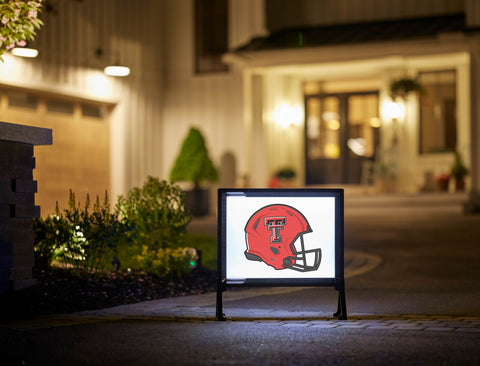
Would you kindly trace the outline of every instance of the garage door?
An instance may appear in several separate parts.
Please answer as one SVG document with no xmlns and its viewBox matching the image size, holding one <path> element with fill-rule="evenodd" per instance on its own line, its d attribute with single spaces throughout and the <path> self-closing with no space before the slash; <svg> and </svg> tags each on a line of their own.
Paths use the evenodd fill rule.
<svg viewBox="0 0 480 366">
<path fill-rule="evenodd" d="M 38 190 L 36 196 L 36 205 L 41 206 L 41 215 L 46 216 L 55 212 L 56 201 L 61 209 L 67 207 L 70 188 L 84 206 L 87 192 L 93 201 L 98 194 L 103 199 L 106 190 L 110 189 L 110 160 L 109 111 L 112 106 L 94 102 L 48 94 L 15 89 L 6 88 L 0 90 L 1 95 L 0 104 L 0 121 L 53 129 L 53 145 L 35 147 L 36 167 L 34 171 L 34 179 L 38 184 Z"/>
</svg>

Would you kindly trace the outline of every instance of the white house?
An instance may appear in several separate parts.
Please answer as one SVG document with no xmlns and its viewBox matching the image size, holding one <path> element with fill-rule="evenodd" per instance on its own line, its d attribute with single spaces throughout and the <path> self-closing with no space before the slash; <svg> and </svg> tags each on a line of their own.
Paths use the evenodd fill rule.
<svg viewBox="0 0 480 366">
<path fill-rule="evenodd" d="M 480 4 L 474 0 L 406 0 L 402 1 L 364 0 L 317 1 L 313 0 L 85 0 L 81 1 L 59 0 L 42 13 L 45 25 L 31 46 L 40 50 L 37 59 L 24 59 L 8 54 L 0 68 L 0 121 L 53 128 L 53 146 L 40 148 L 37 155 L 38 204 L 42 204 L 42 215 L 54 209 L 55 200 L 66 201 L 69 187 L 79 193 L 101 194 L 105 188 L 114 196 L 142 183 L 149 174 L 167 179 L 180 145 L 190 126 L 200 127 L 205 136 L 211 157 L 222 172 L 223 157 L 229 156 L 235 159 L 235 176 L 220 183 L 265 187 L 278 168 L 291 167 L 297 172 L 296 186 L 369 184 L 373 167 L 377 183 L 385 178 L 391 190 L 412 193 L 434 189 L 435 180 L 449 172 L 455 151 L 459 152 L 470 171 L 467 182 L 471 206 L 480 206 L 480 15 Z M 427 93 L 421 95 L 414 93 L 392 105 L 390 84 L 404 78 L 419 82 Z M 131 71 L 125 78 L 106 76 L 102 68 L 113 63 L 127 65 Z"/>
</svg>

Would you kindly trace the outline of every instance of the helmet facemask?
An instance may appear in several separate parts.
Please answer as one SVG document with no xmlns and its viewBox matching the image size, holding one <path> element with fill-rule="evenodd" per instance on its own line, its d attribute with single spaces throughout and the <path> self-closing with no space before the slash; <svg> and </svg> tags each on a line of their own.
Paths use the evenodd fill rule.
<svg viewBox="0 0 480 366">
<path fill-rule="evenodd" d="M 301 233 L 298 238 L 291 243 L 291 247 L 292 251 L 296 256 L 284 258 L 285 267 L 290 269 L 302 272 L 316 271 L 319 267 L 321 262 L 322 255 L 321 248 L 305 250 L 305 246 L 303 236 Z M 288 266 L 285 262 L 285 261 L 290 260 L 295 264 Z M 297 245 L 299 247 L 297 250 Z"/>
</svg>

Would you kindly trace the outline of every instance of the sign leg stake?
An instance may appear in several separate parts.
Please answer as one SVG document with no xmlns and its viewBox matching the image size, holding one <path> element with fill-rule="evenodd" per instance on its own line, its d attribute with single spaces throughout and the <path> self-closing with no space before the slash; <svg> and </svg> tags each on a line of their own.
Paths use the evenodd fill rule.
<svg viewBox="0 0 480 366">
<path fill-rule="evenodd" d="M 225 321 L 227 320 L 224 314 L 223 313 L 223 293 L 226 289 L 226 284 L 224 280 L 218 282 L 217 287 L 216 309 L 216 317 L 217 321 Z"/>
<path fill-rule="evenodd" d="M 336 285 L 336 288 L 338 292 L 338 305 L 336 313 L 332 315 L 340 320 L 347 320 L 347 313 L 346 304 L 345 289 L 344 280 L 341 280 L 337 279 L 338 283 L 339 282 L 337 287 Z"/>
</svg>

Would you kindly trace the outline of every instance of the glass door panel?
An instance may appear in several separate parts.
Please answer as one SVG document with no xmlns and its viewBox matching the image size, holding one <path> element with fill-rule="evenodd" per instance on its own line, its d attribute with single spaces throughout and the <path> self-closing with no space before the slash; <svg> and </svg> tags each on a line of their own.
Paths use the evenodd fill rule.
<svg viewBox="0 0 480 366">
<path fill-rule="evenodd" d="M 346 183 L 359 184 L 362 179 L 362 171 L 365 172 L 367 168 L 372 169 L 365 164 L 371 164 L 375 156 L 375 149 L 379 142 L 378 121 L 378 95 L 376 94 L 358 94 L 348 95 L 347 111 L 348 131 L 346 145 L 348 150 Z"/>
<path fill-rule="evenodd" d="M 376 144 L 378 144 L 375 127 L 378 119 L 378 99 L 377 95 L 372 94 L 370 95 L 353 95 L 348 97 L 348 121 L 349 125 L 347 145 L 349 149 L 350 156 L 369 158 L 373 158 L 375 150 Z"/>
<path fill-rule="evenodd" d="M 341 169 L 337 169 L 341 158 L 341 129 L 340 106 L 340 99 L 335 96 L 315 96 L 306 98 L 306 157 L 307 171 L 306 178 L 307 184 L 323 184 L 331 182 L 340 183 L 342 174 Z"/>
<path fill-rule="evenodd" d="M 340 132 L 339 109 L 339 103 L 338 98 L 331 97 L 325 98 L 310 98 L 307 103 L 307 135 L 308 157 L 311 159 L 338 159 L 340 156 Z"/>
</svg>

